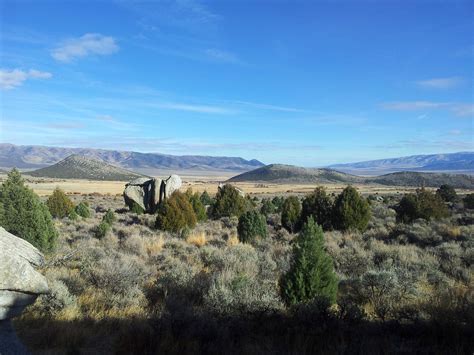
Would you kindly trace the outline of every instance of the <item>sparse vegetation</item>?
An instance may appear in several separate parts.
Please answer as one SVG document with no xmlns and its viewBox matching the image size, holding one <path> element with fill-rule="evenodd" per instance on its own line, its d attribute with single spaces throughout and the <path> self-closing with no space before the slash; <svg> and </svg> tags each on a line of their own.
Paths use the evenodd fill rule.
<svg viewBox="0 0 474 355">
<path fill-rule="evenodd" d="M 470 213 L 462 204 L 454 204 L 445 219 L 418 219 L 409 224 L 399 223 L 394 208 L 403 197 L 396 194 L 373 200 L 370 206 L 371 218 L 363 233 L 357 229 L 323 231 L 310 217 L 298 235 L 290 234 L 283 226 L 278 215 L 270 214 L 266 220 L 260 214 L 261 202 L 240 217 L 225 217 L 204 221 L 193 227 L 186 226 L 177 232 L 154 228 L 158 215 L 137 215 L 124 209 L 120 197 L 98 195 L 87 198 L 94 212 L 91 218 L 75 220 L 63 219 L 58 225 L 61 234 L 57 251 L 49 256 L 44 271 L 52 290 L 50 295 L 42 296 L 16 324 L 20 336 L 34 352 L 45 352 L 54 347 L 58 352 L 75 351 L 79 352 L 110 348 L 112 352 L 170 352 L 169 341 L 180 346 L 178 352 L 212 352 L 214 345 L 240 353 L 253 349 L 257 352 L 312 352 L 316 346 L 322 349 L 349 349 L 367 353 L 399 349 L 401 343 L 410 351 L 422 348 L 438 352 L 465 353 L 472 348 L 472 270 L 470 259 L 473 229 Z M 267 237 L 242 239 L 243 222 L 250 214 L 249 222 L 256 222 L 267 231 Z M 116 211 L 112 229 L 103 219 L 108 210 Z M 187 196 L 182 194 L 189 210 L 195 213 Z M 231 341 L 236 335 L 240 339 L 238 343 Z"/>
</svg>

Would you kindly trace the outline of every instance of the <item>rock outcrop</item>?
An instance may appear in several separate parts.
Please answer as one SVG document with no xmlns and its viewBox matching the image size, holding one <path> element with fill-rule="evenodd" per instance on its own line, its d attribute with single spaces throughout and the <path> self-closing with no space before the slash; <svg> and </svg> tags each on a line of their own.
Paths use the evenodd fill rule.
<svg viewBox="0 0 474 355">
<path fill-rule="evenodd" d="M 42 255 L 34 246 L 24 240 L 15 236 L 0 226 L 0 354 L 23 354 L 27 352 L 23 345 L 18 340 L 11 326 L 10 319 L 20 315 L 24 308 L 35 301 L 38 295 L 48 293 L 48 286 L 45 278 L 33 268 L 43 265 L 44 259 Z"/>
<path fill-rule="evenodd" d="M 125 185 L 125 189 L 123 194 L 126 205 L 130 208 L 132 208 L 134 203 L 141 207 L 146 213 L 154 213 L 158 205 L 173 193 L 174 191 L 179 190 L 182 184 L 181 178 L 177 175 L 172 175 L 167 179 L 157 179 L 139 178 L 132 181 Z"/>
</svg>

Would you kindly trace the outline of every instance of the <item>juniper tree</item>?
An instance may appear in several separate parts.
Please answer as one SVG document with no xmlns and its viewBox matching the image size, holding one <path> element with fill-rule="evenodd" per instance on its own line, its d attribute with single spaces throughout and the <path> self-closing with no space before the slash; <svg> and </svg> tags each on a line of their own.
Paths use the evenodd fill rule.
<svg viewBox="0 0 474 355">
<path fill-rule="evenodd" d="M 301 209 L 301 205 L 299 199 L 295 196 L 290 196 L 283 202 L 282 209 L 281 219 L 283 227 L 287 229 L 289 232 L 293 232 L 297 231 L 298 225 L 300 219 Z"/>
<path fill-rule="evenodd" d="M 315 221 L 319 225 L 324 229 L 322 230 L 328 230 L 332 228 L 332 214 L 333 204 L 332 200 L 323 187 L 317 187 L 314 192 L 309 195 L 303 200 L 302 204 L 301 223 L 304 223 L 311 216 Z"/>
<path fill-rule="evenodd" d="M 58 234 L 53 224 L 51 215 L 46 205 L 41 202 L 38 196 L 30 189 L 26 187 L 19 171 L 14 168 L 8 175 L 8 179 L 0 186 L 0 225 L 9 232 L 29 242 L 36 247 L 44 252 L 48 252 L 54 249 Z"/>
<path fill-rule="evenodd" d="M 46 204 L 52 216 L 58 218 L 63 218 L 69 215 L 74 208 L 74 204 L 66 194 L 58 187 L 56 187 L 52 194 L 49 197 L 46 202 Z"/>
<path fill-rule="evenodd" d="M 336 199 L 333 211 L 333 222 L 335 229 L 344 230 L 356 229 L 362 232 L 366 229 L 371 215 L 370 211 L 370 207 L 366 199 L 361 196 L 353 186 L 347 186 Z"/>
<path fill-rule="evenodd" d="M 324 246 L 324 237 L 322 228 L 315 223 L 312 217 L 309 217 L 295 240 L 292 253 L 291 266 L 288 272 L 283 275 L 280 285 L 281 294 L 283 299 L 288 306 L 294 305 L 300 303 L 310 302 L 318 299 L 327 301 L 331 304 L 335 302 L 338 288 L 338 280 L 333 267 L 333 260 L 326 252 Z"/>
<path fill-rule="evenodd" d="M 238 227 L 237 226 L 239 240 L 244 243 L 248 243 L 252 241 L 257 237 L 261 237 L 265 238 L 268 235 L 266 221 L 265 217 L 258 212 L 254 210 L 245 213 L 239 218 Z"/>
</svg>

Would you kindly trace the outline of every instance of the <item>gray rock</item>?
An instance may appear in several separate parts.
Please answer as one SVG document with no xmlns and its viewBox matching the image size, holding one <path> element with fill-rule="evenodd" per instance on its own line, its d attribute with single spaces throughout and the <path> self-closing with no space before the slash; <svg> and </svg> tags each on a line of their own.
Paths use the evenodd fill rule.
<svg viewBox="0 0 474 355">
<path fill-rule="evenodd" d="M 177 175 L 171 175 L 168 179 L 164 180 L 165 184 L 165 193 L 164 197 L 165 199 L 169 197 L 175 191 L 179 190 L 182 185 L 182 182 L 181 178 Z"/>
<path fill-rule="evenodd" d="M 24 240 L 15 236 L 0 226 L 0 354 L 22 354 L 26 353 L 26 349 L 20 344 L 10 324 L 10 319 L 20 314 L 26 306 L 34 302 L 38 295 L 48 293 L 48 286 L 45 278 L 33 268 L 36 266 L 41 266 L 44 261 L 42 254 L 33 246 Z"/>
<path fill-rule="evenodd" d="M 139 178 L 132 181 L 126 185 L 123 193 L 125 202 L 128 207 L 132 208 L 134 203 L 138 204 L 146 213 L 154 213 L 158 205 L 174 192 L 180 188 L 182 184 L 181 179 L 178 175 L 171 175 L 168 179 L 164 180 L 158 179 Z"/>
</svg>

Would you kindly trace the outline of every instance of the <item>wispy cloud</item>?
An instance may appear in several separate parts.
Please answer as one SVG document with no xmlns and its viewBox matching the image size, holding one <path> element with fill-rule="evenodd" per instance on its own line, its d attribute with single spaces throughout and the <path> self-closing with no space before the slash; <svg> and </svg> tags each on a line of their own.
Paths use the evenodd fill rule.
<svg viewBox="0 0 474 355">
<path fill-rule="evenodd" d="M 466 117 L 474 115 L 474 105 L 469 103 L 440 102 L 422 101 L 406 101 L 404 102 L 392 102 L 382 103 L 381 106 L 382 108 L 387 110 L 402 111 L 409 111 L 432 110 L 440 110 L 438 109 L 448 110 L 452 112 L 457 116 L 462 117 Z"/>
<path fill-rule="evenodd" d="M 214 49 L 206 49 L 205 52 L 206 56 L 212 60 L 219 62 L 228 63 L 238 64 L 242 64 L 242 61 L 234 54 L 230 52 L 217 49 L 213 48 Z"/>
<path fill-rule="evenodd" d="M 51 52 L 52 57 L 58 61 L 63 62 L 70 62 L 76 59 L 90 55 L 108 55 L 116 52 L 120 49 L 114 38 L 95 33 L 87 33 L 81 37 L 67 40 L 60 45 Z"/>
<path fill-rule="evenodd" d="M 17 87 L 22 85 L 26 80 L 31 79 L 48 79 L 52 77 L 52 74 L 48 72 L 45 72 L 32 69 L 25 71 L 18 69 L 12 70 L 0 70 L 0 87 L 6 90 L 13 89 Z"/>
<path fill-rule="evenodd" d="M 281 106 L 268 104 L 250 102 L 246 101 L 233 101 L 237 104 L 240 105 L 247 106 L 259 109 L 268 110 L 280 111 L 285 112 L 294 112 L 296 113 L 309 112 L 306 110 L 298 108 Z"/>
<path fill-rule="evenodd" d="M 203 105 L 199 105 L 180 103 L 175 103 L 169 102 L 171 103 L 162 103 L 155 105 L 161 108 L 175 110 L 183 111 L 187 111 L 199 113 L 220 114 L 232 114 L 236 112 L 229 108 L 222 107 L 216 106 Z"/>
<path fill-rule="evenodd" d="M 472 142 L 467 141 L 451 140 L 434 140 L 412 139 L 408 139 L 406 140 L 402 140 L 391 143 L 380 145 L 373 146 L 377 149 L 428 149 L 451 150 L 466 150 L 471 150 L 474 148 Z"/>
<path fill-rule="evenodd" d="M 435 78 L 424 80 L 420 80 L 415 82 L 417 86 L 422 87 L 420 88 L 435 89 L 449 89 L 461 86 L 464 82 L 464 79 L 461 77 L 446 77 L 442 78 Z"/>
</svg>

